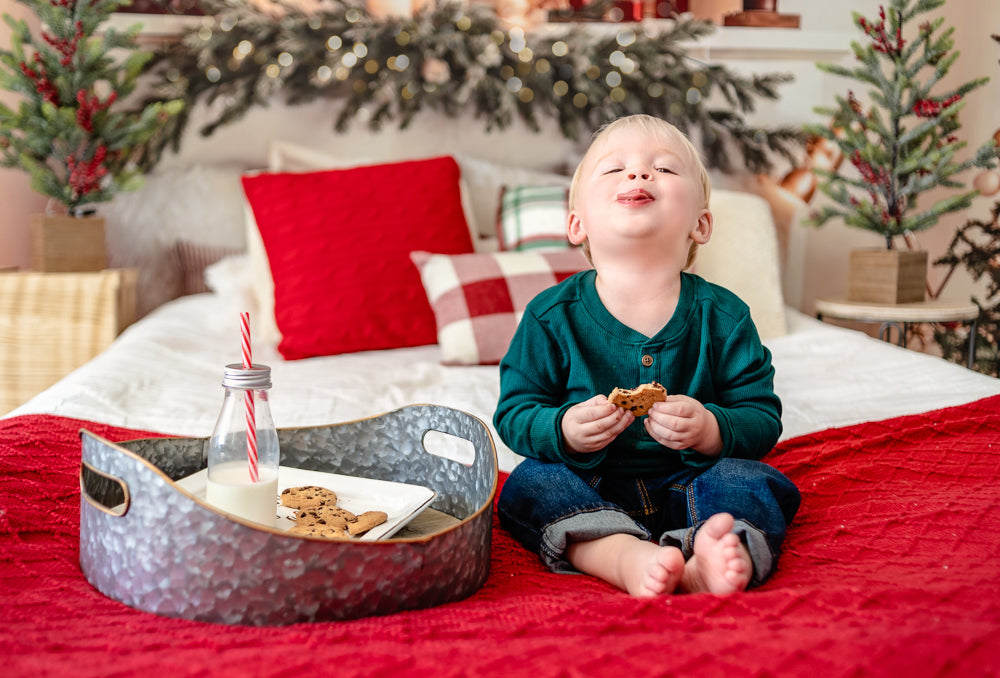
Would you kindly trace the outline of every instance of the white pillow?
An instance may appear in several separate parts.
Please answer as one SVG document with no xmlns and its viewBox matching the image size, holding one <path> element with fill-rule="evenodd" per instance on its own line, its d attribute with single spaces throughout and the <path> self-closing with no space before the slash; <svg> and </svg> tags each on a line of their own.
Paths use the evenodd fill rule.
<svg viewBox="0 0 1000 678">
<path fill-rule="evenodd" d="M 255 304 L 257 320 L 256 335 L 261 342 L 276 345 L 281 341 L 281 334 L 275 319 L 274 283 L 266 251 L 251 208 L 244 195 L 244 207 L 246 235 L 245 237 L 247 258 L 246 265 L 249 275 L 250 295 Z"/>
<path fill-rule="evenodd" d="M 709 243 L 699 248 L 694 266 L 695 272 L 707 280 L 727 288 L 739 296 L 750 308 L 752 318 L 763 340 L 787 334 L 787 328 L 781 284 L 781 269 L 777 234 L 770 207 L 764 199 L 752 194 L 734 191 L 713 190 L 710 207 L 713 214 L 713 230 Z"/>
<path fill-rule="evenodd" d="M 239 312 L 248 311 L 250 315 L 252 339 L 255 345 L 264 342 L 268 339 L 263 336 L 262 320 L 266 322 L 259 312 L 253 289 L 253 280 L 248 254 L 244 253 L 223 258 L 205 268 L 204 273 L 205 285 L 216 295 L 225 302 L 226 308 L 231 310 L 223 320 L 230 325 Z M 207 322 L 213 322 L 217 319 L 209 318 Z"/>
</svg>

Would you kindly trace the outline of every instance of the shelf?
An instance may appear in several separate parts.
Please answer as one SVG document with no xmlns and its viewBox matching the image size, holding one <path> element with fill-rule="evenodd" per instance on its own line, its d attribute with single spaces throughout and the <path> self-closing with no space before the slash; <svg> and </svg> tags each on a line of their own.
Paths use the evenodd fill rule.
<svg viewBox="0 0 1000 678">
<path fill-rule="evenodd" d="M 690 45 L 691 56 L 705 60 L 748 59 L 757 60 L 804 60 L 811 61 L 835 59 L 850 54 L 851 34 L 837 31 L 821 31 L 785 28 L 735 27 L 719 26 L 714 33 Z M 142 37 L 148 41 L 166 40 L 177 37 L 185 30 L 199 25 L 205 17 L 122 13 L 114 13 L 107 24 L 120 30 L 137 23 L 143 23 Z M 641 22 L 609 23 L 594 22 L 590 23 L 548 23 L 531 30 L 542 35 L 558 35 L 574 28 L 590 32 L 608 34 L 624 31 L 644 32 L 651 36 L 668 31 L 673 22 L 665 19 L 647 19 Z"/>
<path fill-rule="evenodd" d="M 202 20 L 206 18 L 202 16 L 150 14 L 116 12 L 112 14 L 106 24 L 109 28 L 113 28 L 120 31 L 139 23 L 144 25 L 140 35 L 144 38 L 167 38 L 178 37 L 186 30 L 199 25 Z"/>
<path fill-rule="evenodd" d="M 834 59 L 850 54 L 851 33 L 836 31 L 821 31 L 785 28 L 741 27 L 717 26 L 715 32 L 689 45 L 690 55 L 706 60 L 721 59 L 750 59 L 759 60 L 788 59 L 812 61 Z M 546 24 L 535 29 L 536 33 L 553 36 L 568 32 L 572 28 L 598 34 L 610 34 L 628 31 L 654 36 L 669 31 L 674 22 L 666 19 L 646 19 L 641 22 L 605 23 L 598 22 L 586 23 L 559 22 Z"/>
<path fill-rule="evenodd" d="M 818 60 L 833 59 L 849 55 L 852 38 L 851 33 L 782 28 L 732 27 L 719 27 L 716 32 L 692 45 L 693 50 L 704 50 L 709 58 L 729 59 L 738 58 L 763 59 L 795 59 Z"/>
</svg>

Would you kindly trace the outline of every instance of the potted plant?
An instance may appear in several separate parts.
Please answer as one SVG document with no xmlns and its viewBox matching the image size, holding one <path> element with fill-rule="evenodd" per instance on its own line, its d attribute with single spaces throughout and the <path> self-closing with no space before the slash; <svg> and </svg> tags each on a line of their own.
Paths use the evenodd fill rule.
<svg viewBox="0 0 1000 678">
<path fill-rule="evenodd" d="M 935 225 L 941 215 L 968 208 L 977 191 L 963 186 L 955 177 L 973 166 L 987 168 L 996 164 L 997 148 L 992 139 L 976 150 L 968 160 L 960 161 L 955 156 L 966 144 L 955 136 L 966 94 L 989 80 L 985 76 L 945 89 L 941 81 L 957 58 L 951 28 L 943 28 L 944 18 L 918 18 L 942 6 L 946 0 L 890 0 L 887 8 L 881 6 L 878 20 L 870 20 L 854 12 L 854 22 L 864 34 L 863 44 L 851 43 L 857 66 L 850 68 L 834 64 L 818 63 L 820 70 L 855 80 L 869 89 L 866 103 L 851 90 L 836 99 L 836 107 L 817 107 L 815 112 L 830 116 L 829 125 L 811 125 L 809 131 L 836 145 L 846 161 L 838 168 L 817 168 L 818 188 L 833 201 L 813 212 L 810 221 L 817 226 L 838 217 L 848 225 L 878 233 L 885 241 L 885 250 L 856 250 L 850 253 L 849 300 L 892 304 L 923 300 L 926 286 L 927 252 L 896 249 L 897 240 Z M 933 204 L 918 199 L 935 189 Z"/>
<path fill-rule="evenodd" d="M 135 110 L 121 109 L 153 54 L 137 50 L 138 24 L 124 32 L 101 27 L 123 0 L 17 0 L 37 13 L 42 26 L 36 38 L 25 21 L 2 15 L 12 32 L 10 49 L 0 49 L 0 88 L 22 95 L 16 109 L 0 104 L 0 166 L 22 168 L 30 174 L 32 189 L 50 199 L 46 214 L 32 216 L 32 267 L 38 270 L 97 270 L 105 266 L 103 219 L 94 216 L 96 204 L 110 200 L 117 192 L 138 187 L 143 172 L 149 169 L 136 160 L 142 157 L 142 149 L 167 119 L 181 110 L 181 101 L 155 101 Z"/>
</svg>

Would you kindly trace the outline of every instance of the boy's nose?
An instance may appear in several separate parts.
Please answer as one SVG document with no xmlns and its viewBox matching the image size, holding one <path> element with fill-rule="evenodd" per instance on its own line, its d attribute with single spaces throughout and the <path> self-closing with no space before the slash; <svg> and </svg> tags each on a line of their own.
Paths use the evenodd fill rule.
<svg viewBox="0 0 1000 678">
<path fill-rule="evenodd" d="M 650 176 L 650 173 L 646 171 L 639 172 L 637 171 L 633 171 L 629 172 L 629 179 L 635 179 L 640 176 L 644 180 L 649 180 Z"/>
</svg>

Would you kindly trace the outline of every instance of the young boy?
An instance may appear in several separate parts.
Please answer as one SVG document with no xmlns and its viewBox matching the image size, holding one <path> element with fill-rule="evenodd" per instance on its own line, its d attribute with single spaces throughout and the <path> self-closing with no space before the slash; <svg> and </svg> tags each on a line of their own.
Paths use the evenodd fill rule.
<svg viewBox="0 0 1000 678">
<path fill-rule="evenodd" d="M 568 232 L 571 243 L 582 245 L 595 267 L 541 293 L 529 304 L 500 368 L 501 392 L 493 423 L 506 444 L 525 457 L 505 482 L 497 507 L 501 524 L 556 572 L 582 572 L 600 578 L 638 597 L 694 590 L 726 595 L 761 583 L 773 573 L 786 528 L 799 506 L 799 492 L 785 476 L 758 460 L 774 446 L 781 432 L 780 403 L 774 392 L 770 353 L 761 343 L 746 305 L 731 293 L 683 270 L 690 266 L 697 246 L 707 244 L 712 231 L 709 177 L 693 146 L 679 130 L 660 119 L 636 114 L 602 127 L 576 170 L 570 190 Z M 616 386 L 628 388 L 655 381 L 665 386 L 669 395 L 639 420 L 606 397 Z"/>
</svg>

